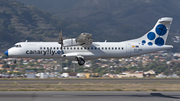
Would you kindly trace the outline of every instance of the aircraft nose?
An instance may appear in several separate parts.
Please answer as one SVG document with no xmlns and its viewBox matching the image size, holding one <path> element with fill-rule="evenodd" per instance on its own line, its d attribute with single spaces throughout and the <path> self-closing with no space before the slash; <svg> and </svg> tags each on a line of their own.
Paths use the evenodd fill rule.
<svg viewBox="0 0 180 101">
<path fill-rule="evenodd" d="M 4 53 L 4 54 L 8 56 L 8 51 L 7 49 Z"/>
</svg>

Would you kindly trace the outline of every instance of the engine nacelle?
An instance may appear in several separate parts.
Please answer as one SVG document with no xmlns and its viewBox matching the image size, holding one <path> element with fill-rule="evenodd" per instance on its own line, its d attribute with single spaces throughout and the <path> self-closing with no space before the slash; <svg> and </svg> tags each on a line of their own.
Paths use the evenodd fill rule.
<svg viewBox="0 0 180 101">
<path fill-rule="evenodd" d="M 91 45 L 93 40 L 92 38 L 92 34 L 86 33 L 82 33 L 75 39 L 76 38 L 68 39 L 63 40 L 63 44 L 65 47 L 72 46 L 79 46 L 77 45 L 87 46 Z"/>
<path fill-rule="evenodd" d="M 77 43 L 75 38 L 71 38 L 73 39 L 67 39 L 63 40 L 63 46 L 67 47 L 70 46 L 75 46 L 80 45 L 78 42 Z"/>
<path fill-rule="evenodd" d="M 92 38 L 92 34 L 86 33 L 82 33 L 76 38 L 76 42 L 80 43 L 82 45 L 91 45 L 93 40 Z"/>
</svg>

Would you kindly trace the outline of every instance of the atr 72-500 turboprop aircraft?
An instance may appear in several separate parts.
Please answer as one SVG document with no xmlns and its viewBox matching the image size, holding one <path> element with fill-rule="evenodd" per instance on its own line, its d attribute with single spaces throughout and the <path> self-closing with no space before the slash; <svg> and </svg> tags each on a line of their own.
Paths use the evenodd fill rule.
<svg viewBox="0 0 180 101">
<path fill-rule="evenodd" d="M 62 31 L 60 34 L 59 38 L 59 42 L 21 42 L 17 43 L 11 48 L 6 51 L 5 52 L 6 55 L 10 57 L 19 58 L 61 58 L 74 60 L 78 61 L 79 66 L 80 65 L 84 65 L 86 59 L 87 60 L 101 58 L 119 58 L 130 57 L 139 55 L 167 49 L 170 49 L 174 47 L 171 45 L 165 45 L 166 41 L 170 28 L 173 18 L 168 17 L 164 17 L 164 18 L 159 19 L 153 29 L 151 30 L 143 36 L 139 38 L 131 40 L 120 42 L 92 42 L 92 35 L 87 33 L 81 33 L 81 35 L 76 38 L 62 40 Z"/>
</svg>

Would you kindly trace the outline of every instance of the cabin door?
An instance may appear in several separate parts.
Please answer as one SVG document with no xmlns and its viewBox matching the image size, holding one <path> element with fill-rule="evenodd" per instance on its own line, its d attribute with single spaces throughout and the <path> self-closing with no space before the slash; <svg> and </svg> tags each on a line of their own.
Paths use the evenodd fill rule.
<svg viewBox="0 0 180 101">
<path fill-rule="evenodd" d="M 126 54 L 129 56 L 131 56 L 131 45 L 132 44 L 128 43 L 126 45 Z"/>
</svg>

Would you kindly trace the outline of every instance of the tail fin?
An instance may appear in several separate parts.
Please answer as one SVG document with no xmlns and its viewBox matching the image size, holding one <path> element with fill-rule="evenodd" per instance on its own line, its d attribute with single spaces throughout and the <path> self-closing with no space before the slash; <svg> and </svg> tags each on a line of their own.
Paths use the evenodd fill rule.
<svg viewBox="0 0 180 101">
<path fill-rule="evenodd" d="M 151 30 L 143 36 L 137 40 L 140 41 L 141 41 L 142 45 L 146 44 L 150 46 L 154 45 L 161 46 L 165 45 L 167 37 L 169 33 L 170 28 L 173 18 L 168 17 L 164 17 L 160 19 L 159 19 L 153 29 Z"/>
</svg>

